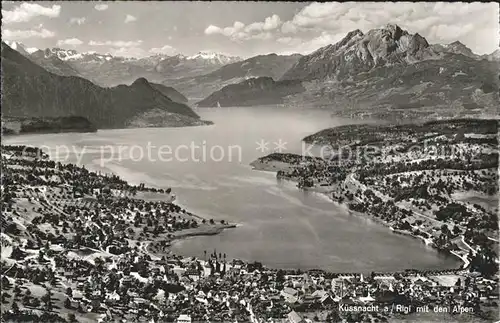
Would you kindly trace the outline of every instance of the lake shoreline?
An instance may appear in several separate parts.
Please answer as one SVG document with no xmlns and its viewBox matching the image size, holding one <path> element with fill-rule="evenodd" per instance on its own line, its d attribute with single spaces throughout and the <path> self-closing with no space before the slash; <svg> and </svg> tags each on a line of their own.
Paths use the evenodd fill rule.
<svg viewBox="0 0 500 323">
<path fill-rule="evenodd" d="M 372 215 L 365 213 L 357 212 L 349 209 L 346 203 L 341 203 L 332 198 L 330 191 L 316 187 L 311 188 L 302 188 L 303 190 L 324 196 L 332 203 L 338 207 L 344 209 L 349 215 L 353 215 L 364 219 L 368 219 L 389 229 L 390 232 L 407 236 L 420 240 L 427 245 L 430 245 L 423 237 L 415 235 L 408 231 L 395 229 L 388 223 Z M 272 161 L 263 163 L 258 160 L 249 163 L 254 171 L 272 172 L 276 173 L 281 170 L 289 169 L 293 167 L 289 164 L 277 161 Z M 454 252 L 444 252 L 449 256 L 457 259 L 463 264 L 458 268 L 453 268 L 443 269 L 443 271 L 450 270 L 459 270 L 466 269 L 470 262 Z M 297 183 L 297 181 L 291 178 L 279 177 L 279 178 L 293 183 Z M 431 245 L 434 250 L 443 253 L 443 251 Z"/>
<path fill-rule="evenodd" d="M 172 239 L 167 239 L 156 241 L 152 241 L 147 247 L 147 252 L 156 256 L 160 257 L 165 256 L 169 254 L 173 254 L 173 252 L 170 248 L 173 243 L 181 241 L 190 237 L 205 236 L 217 235 L 221 233 L 227 229 L 237 228 L 238 224 L 215 224 L 215 225 L 199 227 L 182 231 L 178 233 L 174 233 Z M 152 250 L 152 248 L 163 248 L 163 250 Z M 195 217 L 201 218 L 199 215 Z"/>
<path fill-rule="evenodd" d="M 94 161 L 87 161 L 84 158 L 83 163 L 88 169 L 92 169 L 94 171 L 100 171 L 101 173 L 114 174 L 118 175 L 124 179 L 131 184 L 135 184 L 144 183 L 148 186 L 158 188 L 164 188 L 172 186 L 175 193 L 178 193 L 179 197 L 182 197 L 182 204 L 175 203 L 187 210 L 191 210 L 190 206 L 192 203 L 195 207 L 192 212 L 194 213 L 201 218 L 206 218 L 207 220 L 212 216 L 219 219 L 219 214 L 225 213 L 218 209 L 212 212 L 211 208 L 205 208 L 203 202 L 200 207 L 199 204 L 196 200 L 196 195 L 191 194 L 188 192 L 184 196 L 184 187 L 182 186 L 185 182 L 180 182 L 179 187 L 182 187 L 182 192 L 176 192 L 176 184 L 169 184 L 170 178 L 169 176 L 167 180 L 163 181 L 162 182 L 163 178 L 150 176 L 147 168 L 143 169 L 143 170 L 132 167 L 128 167 L 124 164 L 120 164 L 116 163 L 116 165 L 121 167 L 106 168 L 108 167 L 99 167 L 99 163 Z M 372 256 L 366 256 L 373 264 L 366 264 L 366 266 L 370 268 L 364 268 L 365 264 L 359 264 L 363 267 L 358 267 L 357 265 L 349 267 L 350 266 L 343 265 L 343 263 L 339 263 L 341 267 L 337 267 L 337 261 L 333 262 L 329 260 L 326 260 L 325 261 L 318 259 L 321 263 L 320 268 L 321 266 L 322 270 L 333 272 L 356 271 L 368 271 L 372 270 L 379 271 L 389 271 L 393 270 L 400 271 L 404 270 L 404 267 L 397 266 L 397 269 L 391 265 L 391 260 L 381 263 L 378 262 L 378 259 L 372 259 Z M 444 260 L 448 264 L 440 264 L 440 260 L 436 261 L 434 258 L 438 257 L 437 255 L 433 255 L 426 251 L 422 251 L 422 253 L 428 253 L 428 255 L 416 256 L 408 256 L 409 260 L 408 259 L 408 263 L 412 263 L 407 268 L 425 268 L 433 270 L 440 270 L 444 268 L 448 268 L 454 265 L 450 263 L 450 260 Z M 266 256 L 260 257 L 260 253 L 255 255 L 247 256 L 246 252 L 242 251 L 241 247 L 235 246 L 234 258 L 237 259 L 237 258 L 246 259 L 250 262 L 253 261 L 259 261 L 264 264 L 268 264 L 274 268 L 293 268 L 286 265 L 283 267 L 279 264 L 283 264 L 285 262 L 278 260 L 275 264 L 272 259 L 267 258 L 266 261 Z M 201 246 L 196 250 L 192 252 L 184 252 L 184 250 L 188 250 L 191 243 L 186 243 L 184 248 L 188 248 L 181 251 L 173 248 L 175 254 L 186 256 L 194 256 L 200 254 L 200 250 L 202 251 L 204 247 L 202 242 L 207 239 L 202 236 L 213 236 L 218 234 L 223 231 L 213 233 L 212 230 L 208 230 L 208 232 L 201 232 L 193 235 L 195 236 L 199 236 L 199 239 L 190 239 L 196 244 L 200 244 L 193 241 L 202 241 Z M 323 259 L 327 259 L 328 256 L 333 257 L 338 256 L 344 259 L 358 258 L 355 252 L 348 255 L 347 252 L 341 251 L 340 252 L 341 244 L 331 250 L 331 248 L 324 252 L 330 252 L 321 258 Z M 310 259 L 316 259 L 318 257 L 304 256 L 306 257 L 299 258 L 297 263 L 299 268 L 307 270 L 313 268 L 318 268 L 316 264 L 320 262 L 311 262 Z M 123 129 L 119 130 L 115 129 L 110 129 L 105 131 L 99 131 L 98 134 L 106 135 L 107 139 L 109 140 L 115 136 L 111 137 L 115 130 L 117 135 L 120 139 L 116 142 L 121 142 L 122 132 L 125 134 L 130 132 L 130 129 Z M 153 133 L 159 132 L 163 133 L 162 129 L 148 128 L 150 129 L 145 129 L 145 133 L 149 136 L 145 138 L 147 138 Z M 225 249 L 217 247 L 217 250 L 222 249 L 233 250 L 231 242 L 227 243 L 227 239 L 226 241 L 220 244 L 224 246 Z M 271 195 L 270 200 L 280 200 L 278 205 L 284 208 L 283 203 L 288 203 L 285 199 L 277 198 L 272 197 Z M 234 238 L 229 240 L 239 243 L 238 237 L 238 233 L 227 233 Z M 237 209 L 231 209 L 227 215 L 226 213 L 226 219 L 231 220 L 232 213 L 238 212 Z M 287 208 L 294 213 L 300 213 L 301 211 L 296 212 L 293 210 L 300 210 L 300 207 L 291 206 Z M 421 249 L 421 247 L 416 243 L 407 239 L 410 245 L 411 245 L 417 249 Z M 251 172 L 251 168 L 247 167 L 251 159 L 246 161 L 240 165 L 244 165 L 248 172 Z M 179 237 L 174 240 L 178 241 L 184 241 L 190 237 L 188 235 L 183 237 Z M 235 223 L 242 222 L 246 222 L 241 217 L 235 216 Z M 178 129 L 169 128 L 165 128 L 168 129 L 168 133 L 178 133 Z M 221 238 L 213 237 L 215 238 L 208 238 L 209 241 L 215 241 L 219 246 L 218 242 Z M 250 139 L 251 143 L 250 142 L 251 151 L 255 151 L 253 139 Z M 183 169 L 175 172 L 180 172 L 181 178 L 186 171 Z M 212 131 L 220 127 L 213 127 L 193 127 L 196 128 L 213 128 Z M 205 139 L 207 131 L 201 132 L 202 136 L 201 138 Z M 269 136 L 269 140 L 272 140 L 274 133 L 273 131 Z M 383 255 L 390 254 L 395 254 L 391 252 L 386 252 L 382 251 Z M 327 208 L 327 203 L 323 200 L 322 206 Z M 245 228 L 240 228 L 245 235 L 247 232 Z M 329 241 L 340 239 L 338 238 L 328 238 Z M 97 145 L 104 145 L 104 142 L 99 141 Z M 353 223 L 356 223 L 360 221 L 353 218 Z M 359 250 L 364 248 L 362 246 L 353 249 Z M 230 140 L 228 144 L 233 144 L 235 140 Z M 262 212 L 269 216 L 273 214 L 267 214 L 273 212 Z M 197 137 L 193 137 L 195 141 L 198 140 L 202 140 Z M 321 224 L 313 223 L 315 225 L 319 225 L 318 229 L 321 228 Z M 139 144 L 135 141 L 129 141 L 133 144 Z M 266 249 L 266 245 L 262 245 L 262 250 Z M 197 167 L 204 167 L 204 165 L 194 165 Z M 275 257 L 287 258 L 285 256 L 281 257 L 279 254 Z M 390 241 L 396 240 L 393 238 L 386 239 Z M 161 171 L 166 174 L 164 168 L 162 168 Z M 394 248 L 397 253 L 400 248 Z M 275 170 L 271 170 L 267 171 L 275 173 Z M 259 187 L 252 185 L 253 189 L 257 188 Z M 253 240 L 246 240 L 250 244 Z M 390 245 L 387 250 L 392 250 Z M 385 234 L 385 230 L 382 230 L 382 234 Z M 416 250 L 417 254 L 422 250 Z M 134 136 L 131 138 L 135 138 L 136 135 L 134 131 Z M 290 188 L 295 191 L 296 187 Z M 413 260 L 415 259 L 419 259 L 426 259 L 424 260 Z M 313 131 L 312 128 L 307 133 Z M 351 238 L 350 238 L 347 240 L 356 240 Z M 182 178 L 178 180 L 183 181 L 184 179 Z M 189 192 L 190 187 L 186 188 Z M 350 250 L 349 245 L 346 249 Z M 179 142 L 183 144 L 184 140 Z M 300 150 L 297 145 L 297 151 Z M 268 174 L 270 179 L 272 175 Z M 274 180 L 275 182 L 275 176 L 272 176 Z M 384 242 L 381 242 L 381 245 L 384 245 Z M 193 186 L 198 184 L 197 181 Z M 248 215 L 252 216 L 253 212 Z M 88 140 L 86 136 L 84 140 Z M 294 148 L 290 148 L 292 152 Z M 315 221 L 315 219 L 311 219 L 311 221 Z M 362 229 L 362 224 L 361 226 L 357 225 Z M 94 144 L 91 140 L 91 145 Z M 231 204 L 231 201 L 226 202 Z M 340 251 L 337 254 L 337 249 Z M 249 136 L 246 134 L 245 138 Z M 260 201 L 253 201 L 258 203 Z M 190 182 L 187 184 L 192 185 Z M 246 212 L 241 212 L 244 213 L 246 216 Z M 246 113 L 244 117 L 247 117 Z M 111 165 L 115 167 L 115 164 Z M 317 200 L 317 197 L 313 198 Z M 328 223 L 332 223 L 329 220 Z M 236 228 L 239 226 L 236 224 Z M 332 255 L 333 252 L 336 255 Z M 439 258 L 443 258 L 440 255 Z M 365 259 L 363 256 L 361 259 Z M 301 131 L 305 133 L 306 131 Z M 176 180 L 174 175 L 174 180 Z M 188 179 L 186 182 L 190 181 Z M 219 123 L 223 125 L 223 123 Z M 316 123 L 314 127 L 316 127 Z M 291 141 L 293 140 L 287 139 Z M 246 175 L 246 171 L 244 174 Z M 237 173 L 238 175 L 241 173 Z M 378 229 L 375 231 L 379 231 Z M 403 244 L 405 243 L 403 240 Z M 244 246 L 244 242 L 242 245 Z M 208 212 L 205 214 L 203 213 Z M 393 267 L 394 269 L 390 268 Z"/>
</svg>

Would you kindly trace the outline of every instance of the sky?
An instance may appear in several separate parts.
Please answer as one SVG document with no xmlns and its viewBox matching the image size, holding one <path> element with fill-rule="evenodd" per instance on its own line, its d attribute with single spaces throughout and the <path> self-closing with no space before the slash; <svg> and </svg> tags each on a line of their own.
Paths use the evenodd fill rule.
<svg viewBox="0 0 500 323">
<path fill-rule="evenodd" d="M 132 2 L 107 2 L 103 1 L 77 2 L 14 2 L 2 1 L 2 39 L 19 42 L 30 48 L 43 48 L 58 47 L 72 49 L 83 52 L 92 51 L 121 56 L 143 57 L 158 54 L 172 55 L 177 54 L 192 55 L 202 51 L 210 51 L 247 58 L 255 55 L 271 53 L 284 54 L 296 53 L 307 54 L 319 48 L 339 41 L 350 31 L 357 29 L 366 32 L 374 28 L 379 28 L 389 23 L 396 24 L 411 33 L 419 33 L 431 43 L 449 43 L 459 40 L 478 54 L 488 54 L 499 48 L 499 6 L 495 3 L 479 3 L 347 2 L 340 3 L 272 2 Z"/>
</svg>

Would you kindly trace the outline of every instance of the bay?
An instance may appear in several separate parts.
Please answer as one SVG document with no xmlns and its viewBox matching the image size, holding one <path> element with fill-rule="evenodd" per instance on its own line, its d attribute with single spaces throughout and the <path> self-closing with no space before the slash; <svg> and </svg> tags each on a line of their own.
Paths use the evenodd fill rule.
<svg viewBox="0 0 500 323">
<path fill-rule="evenodd" d="M 216 236 L 193 237 L 173 243 L 173 251 L 182 255 L 203 257 L 204 251 L 226 253 L 228 257 L 261 262 L 274 268 L 317 268 L 340 272 L 394 271 L 411 268 L 428 269 L 456 268 L 460 264 L 456 258 L 441 254 L 413 238 L 392 233 L 389 229 L 366 218 L 349 214 L 346 209 L 333 203 L 324 195 L 301 191 L 293 183 L 277 180 L 274 173 L 252 170 L 248 163 L 273 151 L 300 153 L 306 148 L 301 141 L 303 137 L 328 127 L 357 122 L 349 119 L 331 118 L 328 111 L 301 111 L 259 108 L 220 108 L 198 110 L 203 119 L 214 121 L 214 125 L 201 127 L 100 130 L 96 133 L 76 133 L 16 136 L 4 139 L 4 144 L 26 144 L 45 147 L 52 157 L 61 161 L 78 163 L 92 170 L 116 173 L 128 181 L 163 188 L 171 187 L 177 196 L 177 202 L 190 211 L 218 221 L 223 220 L 238 224 L 237 228 L 227 230 Z"/>
</svg>

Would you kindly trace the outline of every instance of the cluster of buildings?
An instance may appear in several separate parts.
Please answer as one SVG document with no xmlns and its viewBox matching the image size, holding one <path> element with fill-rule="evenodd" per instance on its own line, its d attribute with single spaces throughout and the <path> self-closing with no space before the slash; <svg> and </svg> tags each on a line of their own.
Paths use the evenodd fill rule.
<svg viewBox="0 0 500 323">
<path fill-rule="evenodd" d="M 220 224 L 198 218 L 170 202 L 147 201 L 112 192 L 130 190 L 125 183 L 116 178 L 101 176 L 78 167 L 54 164 L 46 160 L 23 156 L 7 158 L 2 156 L 4 171 L 2 175 L 2 204 L 3 210 L 2 251 L 2 315 L 13 320 L 51 315 L 70 322 L 80 319 L 99 321 L 129 322 L 134 320 L 154 322 L 289 322 L 293 323 L 353 321 L 387 318 L 394 314 L 381 310 L 364 311 L 350 310 L 395 304 L 409 306 L 401 314 L 410 315 L 421 305 L 470 308 L 472 315 L 488 315 L 488 308 L 498 309 L 498 276 L 487 277 L 471 270 L 388 273 L 332 273 L 316 270 L 307 271 L 270 269 L 257 262 L 250 263 L 228 258 L 215 250 L 201 259 L 174 255 L 168 249 L 168 243 L 185 232 L 216 227 Z M 166 245 L 162 254 L 151 251 L 151 244 Z M 80 194 L 76 194 L 72 179 L 77 180 Z"/>
</svg>

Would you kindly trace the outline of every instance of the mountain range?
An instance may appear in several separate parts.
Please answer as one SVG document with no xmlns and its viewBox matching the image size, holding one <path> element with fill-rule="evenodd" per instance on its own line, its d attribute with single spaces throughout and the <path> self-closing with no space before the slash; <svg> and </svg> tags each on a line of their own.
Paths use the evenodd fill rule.
<svg viewBox="0 0 500 323">
<path fill-rule="evenodd" d="M 418 34 L 411 34 L 395 25 L 388 25 L 383 28 L 371 30 L 365 34 L 358 30 L 349 33 L 338 43 L 326 46 L 308 55 L 304 56 L 284 74 L 281 80 L 302 80 L 307 90 L 291 98 L 287 103 L 291 105 L 306 105 L 331 108 L 336 115 L 365 115 L 386 118 L 399 118 L 455 116 L 475 115 L 485 113 L 496 115 L 499 104 L 499 79 L 498 72 L 499 62 L 475 55 L 464 45 L 458 42 L 445 46 L 430 45 L 425 38 Z"/>
<path fill-rule="evenodd" d="M 422 35 L 409 33 L 398 26 L 390 24 L 384 27 L 371 30 L 365 33 L 359 30 L 353 30 L 337 43 L 325 46 L 308 55 L 260 55 L 245 59 L 215 53 L 203 52 L 191 56 L 177 55 L 172 56 L 158 55 L 142 58 L 115 57 L 109 54 L 85 53 L 57 48 L 42 50 L 27 49 L 17 42 L 15 46 L 18 52 L 51 73 L 80 80 L 86 78 L 96 84 L 98 88 L 109 87 L 109 93 L 135 93 L 140 85 L 142 91 L 161 94 L 172 102 L 183 104 L 189 99 L 197 99 L 199 106 L 226 106 L 276 104 L 293 107 L 315 107 L 331 109 L 334 115 L 386 118 L 425 118 L 463 116 L 482 114 L 496 115 L 499 104 L 499 79 L 500 49 L 488 55 L 477 55 L 465 45 L 457 41 L 450 44 L 430 44 Z M 97 122 L 111 127 L 111 122 L 105 122 L 103 117 Z M 148 120 L 159 113 L 150 113 L 155 109 L 149 109 Z M 108 104 L 114 100 L 104 95 L 104 100 Z M 138 103 L 138 99 L 131 96 L 129 101 Z M 171 106 L 163 99 L 162 106 Z M 140 120 L 134 119 L 135 124 L 143 124 Z"/>
<path fill-rule="evenodd" d="M 100 87 L 85 79 L 77 76 L 63 76 L 51 73 L 2 42 L 2 117 L 53 117 L 76 116 L 85 118 L 98 128 L 120 128 L 140 125 L 145 126 L 178 126 L 207 124 L 188 106 L 174 101 L 167 96 L 173 90 L 158 84 L 149 83 L 145 78 L 139 78 L 130 85 L 120 85 L 110 88 Z M 150 119 L 151 112 L 159 117 L 154 120 Z"/>
<path fill-rule="evenodd" d="M 142 58 L 128 58 L 92 52 L 82 53 L 72 49 L 51 48 L 27 51 L 25 46 L 20 43 L 14 43 L 17 51 L 42 67 L 55 74 L 66 76 L 78 76 L 86 78 L 97 85 L 109 87 L 121 84 L 130 84 L 138 78 L 144 77 L 153 82 L 160 82 L 166 79 L 172 79 L 208 73 L 228 64 L 238 61 L 242 58 L 204 51 L 191 56 L 179 55 L 170 56 L 159 54 Z"/>
<path fill-rule="evenodd" d="M 225 86 L 238 83 L 252 78 L 261 77 L 270 77 L 274 79 L 278 79 L 282 77 L 284 73 L 298 61 L 301 55 L 297 54 L 291 55 L 285 55 L 269 54 L 255 56 L 248 59 L 228 64 L 221 67 L 209 73 L 191 77 L 186 77 L 178 79 L 167 79 L 162 83 L 175 88 L 189 97 L 194 98 L 202 98 L 206 97 L 212 93 L 221 89 Z"/>
<path fill-rule="evenodd" d="M 197 103 L 197 107 L 212 107 L 251 106 L 274 105 L 282 104 L 284 97 L 306 91 L 301 82 L 302 81 L 294 80 L 274 81 L 271 77 L 259 77 L 249 79 L 236 84 L 226 86 L 220 90 L 213 93 L 206 98 Z"/>
</svg>

